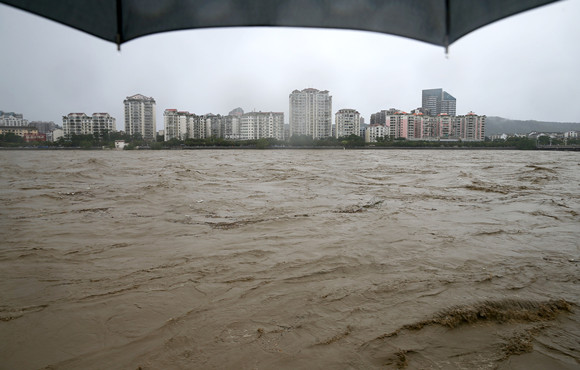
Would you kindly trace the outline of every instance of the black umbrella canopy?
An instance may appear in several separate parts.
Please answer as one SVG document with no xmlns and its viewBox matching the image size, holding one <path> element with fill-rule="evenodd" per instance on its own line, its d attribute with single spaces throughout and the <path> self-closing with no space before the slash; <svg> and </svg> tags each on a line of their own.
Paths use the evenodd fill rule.
<svg viewBox="0 0 580 370">
<path fill-rule="evenodd" d="M 495 21 L 558 0 L 335 0 L 81 0 L 57 0 L 49 1 L 27 0 L 0 0 L 4 3 L 56 21 L 119 45 L 142 36 L 168 31 L 201 28 L 247 26 L 274 26 L 349 29 L 371 31 L 402 36 L 446 47 L 470 32 Z"/>
</svg>

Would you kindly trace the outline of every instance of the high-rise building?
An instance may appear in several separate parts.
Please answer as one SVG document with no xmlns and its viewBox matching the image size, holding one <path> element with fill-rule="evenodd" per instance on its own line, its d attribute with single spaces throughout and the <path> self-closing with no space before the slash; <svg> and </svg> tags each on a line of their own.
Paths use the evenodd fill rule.
<svg viewBox="0 0 580 370">
<path fill-rule="evenodd" d="M 280 112 L 250 112 L 242 115 L 240 122 L 240 139 L 244 140 L 248 140 L 264 138 L 275 138 L 281 140 L 284 136 L 284 114 Z"/>
<path fill-rule="evenodd" d="M 297 135 L 308 135 L 315 139 L 329 137 L 332 135 L 332 98 L 327 90 L 321 91 L 312 88 L 308 88 L 301 91 L 295 89 L 289 96 L 289 132 L 290 136 Z"/>
<path fill-rule="evenodd" d="M 116 131 L 116 119 L 112 117 L 109 113 L 93 113 L 92 118 L 92 128 L 93 134 L 97 133 L 101 134 L 107 132 L 111 132 Z"/>
<path fill-rule="evenodd" d="M 84 113 L 70 113 L 66 116 L 63 116 L 63 131 L 65 136 L 68 137 L 71 135 L 92 135 L 96 134 L 101 135 L 107 132 L 111 132 L 116 131 L 116 120 L 107 113 L 95 113 L 91 116 L 89 116 Z"/>
<path fill-rule="evenodd" d="M 166 109 L 164 112 L 164 141 L 168 141 L 172 139 L 185 140 L 188 135 L 188 121 L 190 118 L 189 112 L 182 111 L 178 111 L 175 109 Z"/>
<path fill-rule="evenodd" d="M 219 114 L 216 115 L 211 113 L 204 115 L 205 123 L 206 137 L 222 138 L 223 124 L 223 116 Z"/>
<path fill-rule="evenodd" d="M 141 134 L 144 140 L 154 140 L 156 133 L 156 124 L 155 101 L 152 97 L 147 97 L 140 94 L 138 94 L 128 97 L 124 101 L 125 123 L 125 132 L 130 135 Z"/>
<path fill-rule="evenodd" d="M 459 131 L 459 135 L 463 141 L 481 141 L 485 139 L 485 124 L 486 116 L 479 116 L 472 112 L 470 112 L 464 116 L 458 116 L 457 119 L 459 120 L 458 124 L 460 127 Z"/>
<path fill-rule="evenodd" d="M 429 115 L 434 116 L 438 115 L 442 113 L 452 116 L 456 116 L 456 98 L 440 88 L 438 89 L 432 89 L 422 90 L 422 108 L 428 111 Z"/>
<path fill-rule="evenodd" d="M 356 135 L 360 135 L 360 113 L 353 109 L 340 109 L 335 115 L 335 122 L 336 126 L 335 133 L 335 137 L 338 138 L 343 136 Z"/>
<path fill-rule="evenodd" d="M 51 122 L 43 121 L 32 121 L 28 124 L 37 128 L 39 133 L 43 133 L 46 134 L 57 129 L 57 125 L 54 122 L 50 121 Z"/>
<path fill-rule="evenodd" d="M 92 134 L 92 119 L 84 113 L 70 113 L 66 116 L 63 116 L 63 125 L 64 134 L 67 138 L 71 135 L 81 135 Z"/>
</svg>

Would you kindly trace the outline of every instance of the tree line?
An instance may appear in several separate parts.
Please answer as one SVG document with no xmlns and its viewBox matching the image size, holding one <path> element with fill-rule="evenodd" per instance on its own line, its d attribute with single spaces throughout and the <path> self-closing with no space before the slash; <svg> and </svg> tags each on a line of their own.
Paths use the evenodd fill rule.
<svg viewBox="0 0 580 370">
<path fill-rule="evenodd" d="M 155 150 L 166 149 L 180 149 L 212 147 L 247 148 L 263 149 L 288 147 L 293 148 L 318 148 L 322 147 L 333 148 L 395 147 L 408 148 L 456 147 L 475 148 L 512 148 L 524 150 L 536 149 L 538 145 L 564 145 L 562 140 L 542 136 L 537 139 L 522 137 L 510 137 L 505 139 L 478 141 L 431 141 L 384 138 L 379 138 L 377 142 L 366 143 L 362 137 L 357 135 L 351 135 L 337 138 L 331 137 L 316 139 L 306 135 L 295 135 L 287 140 L 281 140 L 273 138 L 264 138 L 252 140 L 237 140 L 212 137 L 201 139 L 189 139 L 181 140 L 174 138 L 165 142 L 163 136 L 157 136 L 155 141 L 145 141 L 140 134 L 130 135 L 119 132 L 104 132 L 100 134 L 86 135 L 70 135 L 70 137 L 62 137 L 54 142 L 24 142 L 23 138 L 12 133 L 0 134 L 0 146 L 7 147 L 31 147 L 92 149 L 101 148 L 115 148 L 115 140 L 124 140 L 127 144 L 124 149 L 151 149 Z M 580 139 L 568 139 L 566 145 L 580 145 Z"/>
</svg>

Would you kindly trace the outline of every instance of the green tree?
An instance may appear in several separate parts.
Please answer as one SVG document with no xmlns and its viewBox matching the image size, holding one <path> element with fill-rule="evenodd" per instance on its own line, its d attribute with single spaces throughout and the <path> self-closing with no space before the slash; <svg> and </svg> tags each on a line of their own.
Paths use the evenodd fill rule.
<svg viewBox="0 0 580 370">
<path fill-rule="evenodd" d="M 549 136 L 544 135 L 537 137 L 537 141 L 539 145 L 550 145 L 550 141 L 551 141 Z"/>
<path fill-rule="evenodd" d="M 256 141 L 256 148 L 259 149 L 266 149 L 271 147 L 270 142 L 265 138 L 261 138 Z"/>
<path fill-rule="evenodd" d="M 301 147 L 302 146 L 312 146 L 314 145 L 314 141 L 312 137 L 313 136 L 305 135 L 293 135 L 290 139 L 289 141 L 290 145 L 295 146 Z"/>
</svg>

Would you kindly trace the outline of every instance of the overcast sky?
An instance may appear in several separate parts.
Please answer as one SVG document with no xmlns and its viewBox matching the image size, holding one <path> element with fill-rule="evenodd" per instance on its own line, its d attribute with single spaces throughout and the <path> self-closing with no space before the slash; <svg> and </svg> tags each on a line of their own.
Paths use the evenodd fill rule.
<svg viewBox="0 0 580 370">
<path fill-rule="evenodd" d="M 356 108 L 368 124 L 371 113 L 392 107 L 408 111 L 421 106 L 421 89 L 442 88 L 457 98 L 457 114 L 474 113 L 515 119 L 572 122 L 580 122 L 580 0 L 566 0 L 517 15 L 476 30 L 451 45 L 448 58 L 442 47 L 391 35 L 358 31 L 281 28 L 248 28 L 206 29 L 172 32 L 143 37 L 122 45 L 122 50 L 118 53 L 116 45 L 54 22 L 0 4 L 0 110 L 23 113 L 25 119 L 51 121 L 62 125 L 62 116 L 72 112 L 108 112 L 116 118 L 118 130 L 124 128 L 123 99 L 137 93 L 153 97 L 157 104 L 157 127 L 162 130 L 164 109 L 173 108 L 199 114 L 226 114 L 237 106 L 249 111 L 282 111 L 288 123 L 288 95 L 294 90 L 310 87 L 329 91 L 333 97 L 333 113 L 342 108 Z"/>
</svg>

